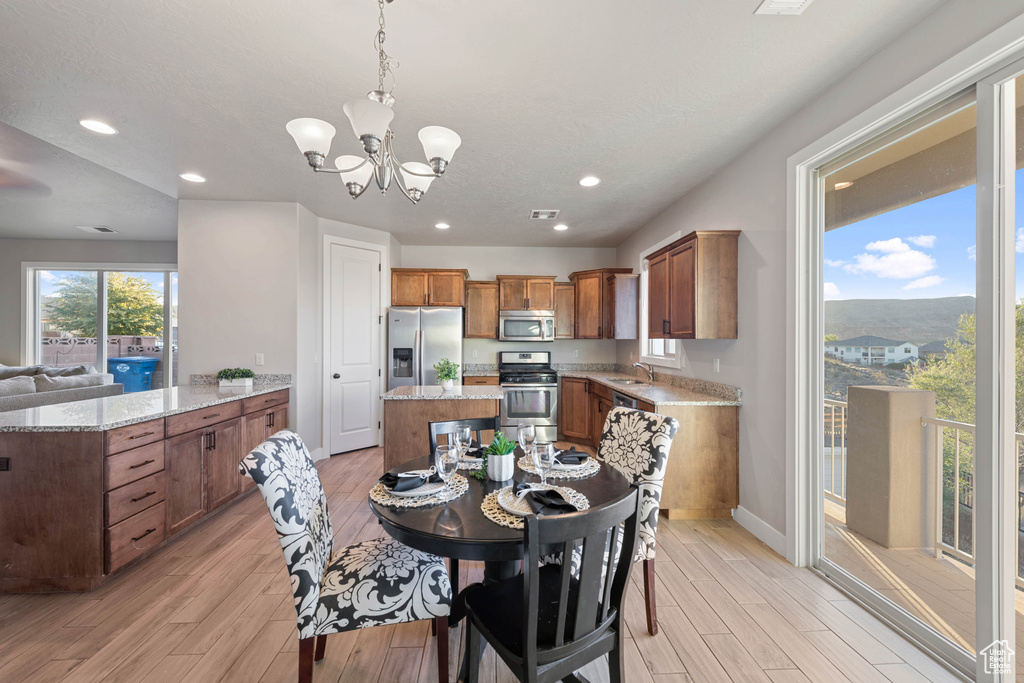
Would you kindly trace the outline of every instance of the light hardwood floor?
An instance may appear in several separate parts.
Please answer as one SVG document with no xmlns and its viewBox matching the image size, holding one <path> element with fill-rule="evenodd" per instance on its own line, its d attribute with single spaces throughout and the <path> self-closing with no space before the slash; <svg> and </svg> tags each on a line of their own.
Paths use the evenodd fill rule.
<svg viewBox="0 0 1024 683">
<path fill-rule="evenodd" d="M 298 643 L 290 587 L 277 539 L 263 500 L 256 491 L 204 522 L 125 573 L 89 594 L 0 595 L 0 681 L 136 682 L 157 683 L 232 681 L 273 683 L 296 680 Z M 792 683 L 856 681 L 955 681 L 952 675 L 808 570 L 795 568 L 732 521 L 671 521 L 661 518 L 657 567 L 660 634 L 651 638 L 646 631 L 639 571 L 635 571 L 626 606 L 628 680 L 646 683 L 725 681 Z M 436 658 L 428 623 L 421 622 L 329 636 L 325 659 L 314 670 L 315 683 L 354 682 L 436 681 Z M 366 503 L 366 495 L 381 470 L 381 449 L 369 449 L 318 463 L 339 545 L 382 534 Z M 482 662 L 481 681 L 497 683 L 513 680 L 491 650 Z M 453 673 L 462 655 L 461 628 L 455 628 L 450 642 Z M 481 578 L 482 566 L 464 562 L 462 585 Z M 594 681 L 607 681 L 604 663 L 594 663 L 582 671 Z"/>
</svg>

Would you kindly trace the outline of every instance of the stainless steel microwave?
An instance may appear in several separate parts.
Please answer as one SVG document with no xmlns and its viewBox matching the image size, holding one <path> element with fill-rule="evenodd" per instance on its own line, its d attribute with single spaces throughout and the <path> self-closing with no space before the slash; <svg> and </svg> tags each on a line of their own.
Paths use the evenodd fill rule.
<svg viewBox="0 0 1024 683">
<path fill-rule="evenodd" d="M 554 340 L 555 330 L 554 311 L 527 310 L 499 312 L 499 341 L 530 342 L 549 342 Z"/>
</svg>

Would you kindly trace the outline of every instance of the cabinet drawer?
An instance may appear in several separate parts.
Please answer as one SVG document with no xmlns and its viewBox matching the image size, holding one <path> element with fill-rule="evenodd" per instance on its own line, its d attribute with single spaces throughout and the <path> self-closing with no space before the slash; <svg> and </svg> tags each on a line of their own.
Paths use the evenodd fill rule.
<svg viewBox="0 0 1024 683">
<path fill-rule="evenodd" d="M 164 466 L 164 445 L 161 441 L 106 458 L 106 490 L 113 490 L 129 483 L 163 470 Z"/>
<path fill-rule="evenodd" d="M 161 502 L 111 527 L 106 530 L 106 573 L 116 570 L 159 544 L 165 539 L 165 504 Z"/>
<path fill-rule="evenodd" d="M 470 376 L 468 377 L 464 377 L 464 385 L 498 385 L 498 376 Z"/>
<path fill-rule="evenodd" d="M 590 386 L 590 393 L 604 398 L 611 402 L 612 398 L 612 389 L 591 379 L 589 386 Z"/>
<path fill-rule="evenodd" d="M 165 500 L 164 473 L 162 471 L 111 491 L 105 494 L 105 506 L 107 525 L 112 526 L 145 509 Z"/>
<path fill-rule="evenodd" d="M 106 454 L 111 455 L 158 441 L 164 439 L 164 419 L 160 418 L 107 431 L 107 441 Z"/>
<path fill-rule="evenodd" d="M 289 398 L 289 389 L 282 390 L 246 398 L 242 400 L 242 413 L 247 414 L 273 406 L 288 402 Z"/>
<path fill-rule="evenodd" d="M 171 437 L 241 416 L 242 401 L 235 400 L 213 406 L 171 416 L 166 419 L 166 429 L 167 437 Z"/>
<path fill-rule="evenodd" d="M 653 413 L 656 412 L 653 404 L 642 401 L 638 401 L 637 408 L 644 411 Z"/>
</svg>

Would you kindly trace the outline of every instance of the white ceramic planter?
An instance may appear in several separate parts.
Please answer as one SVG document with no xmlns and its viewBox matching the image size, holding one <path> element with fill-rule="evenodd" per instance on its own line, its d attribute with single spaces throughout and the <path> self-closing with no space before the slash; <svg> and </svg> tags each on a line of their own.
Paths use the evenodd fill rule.
<svg viewBox="0 0 1024 683">
<path fill-rule="evenodd" d="M 453 390 L 455 385 L 454 380 L 447 379 L 449 380 L 441 380 L 440 385 L 444 391 L 449 391 Z"/>
<path fill-rule="evenodd" d="M 502 482 L 511 479 L 514 473 L 514 453 L 502 455 L 489 454 L 487 457 L 487 475 L 490 480 L 498 482 Z"/>
<path fill-rule="evenodd" d="M 225 380 L 223 379 L 219 380 L 219 386 L 223 388 L 251 388 L 253 384 L 253 378 L 242 378 L 238 379 Z"/>
</svg>

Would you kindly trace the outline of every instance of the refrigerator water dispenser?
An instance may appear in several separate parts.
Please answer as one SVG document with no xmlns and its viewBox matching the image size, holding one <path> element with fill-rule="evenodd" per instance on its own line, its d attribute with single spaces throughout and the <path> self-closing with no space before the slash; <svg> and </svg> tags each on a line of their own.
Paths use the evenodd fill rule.
<svg viewBox="0 0 1024 683">
<path fill-rule="evenodd" d="M 413 377 L 413 349 L 409 348 L 394 348 L 392 362 L 392 377 Z"/>
</svg>

